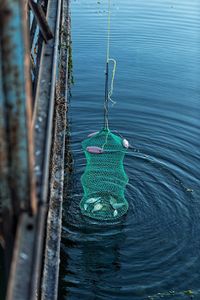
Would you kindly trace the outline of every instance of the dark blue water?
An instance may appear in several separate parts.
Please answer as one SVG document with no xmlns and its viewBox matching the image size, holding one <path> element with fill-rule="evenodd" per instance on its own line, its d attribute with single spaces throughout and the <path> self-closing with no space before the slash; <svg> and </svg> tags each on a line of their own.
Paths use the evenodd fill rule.
<svg viewBox="0 0 200 300">
<path fill-rule="evenodd" d="M 111 56 L 117 60 L 117 69 L 113 99 L 117 102 L 115 106 L 110 108 L 110 128 L 118 131 L 126 137 L 135 148 L 126 155 L 124 164 L 129 181 L 126 191 L 126 197 L 129 202 L 129 211 L 123 219 L 112 225 L 102 225 L 82 217 L 79 208 L 79 203 L 83 193 L 80 181 L 85 165 L 85 159 L 81 147 L 81 141 L 91 132 L 101 129 L 103 117 L 102 112 L 104 92 L 104 78 L 106 42 L 107 0 L 77 0 L 71 2 L 73 60 L 75 84 L 72 90 L 72 96 L 69 111 L 71 148 L 73 156 L 73 172 L 69 179 L 68 196 L 64 201 L 60 285 L 60 299 L 109 300 L 140 299 L 200 299 L 200 172 L 199 168 L 200 152 L 200 0 L 143 0 L 112 0 L 112 13 Z"/>
</svg>

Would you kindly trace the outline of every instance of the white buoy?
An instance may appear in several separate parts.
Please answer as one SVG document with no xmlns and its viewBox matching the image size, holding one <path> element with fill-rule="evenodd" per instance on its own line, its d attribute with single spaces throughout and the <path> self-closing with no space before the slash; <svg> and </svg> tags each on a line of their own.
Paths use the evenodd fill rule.
<svg viewBox="0 0 200 300">
<path fill-rule="evenodd" d="M 124 139 L 123 139 L 122 143 L 124 147 L 128 149 L 129 148 L 129 144 L 128 140 Z"/>
</svg>

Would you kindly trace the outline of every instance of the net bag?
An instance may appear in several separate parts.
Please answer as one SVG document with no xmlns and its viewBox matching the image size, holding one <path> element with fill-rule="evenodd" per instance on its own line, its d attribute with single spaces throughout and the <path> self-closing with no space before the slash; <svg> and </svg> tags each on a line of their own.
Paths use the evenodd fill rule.
<svg viewBox="0 0 200 300">
<path fill-rule="evenodd" d="M 114 134 L 108 129 L 104 129 L 83 141 L 82 145 L 87 161 L 85 171 L 81 178 L 81 182 L 84 190 L 84 195 L 80 203 L 80 207 L 82 214 L 95 219 L 104 220 L 112 220 L 120 217 L 126 213 L 128 209 L 128 203 L 124 195 L 125 187 L 128 182 L 128 177 L 124 171 L 123 160 L 127 149 L 124 147 L 122 138 Z"/>
</svg>

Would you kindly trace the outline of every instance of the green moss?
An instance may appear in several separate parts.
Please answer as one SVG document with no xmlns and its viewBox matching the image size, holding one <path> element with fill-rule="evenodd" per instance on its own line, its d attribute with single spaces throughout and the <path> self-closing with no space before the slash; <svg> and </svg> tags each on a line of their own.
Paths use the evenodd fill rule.
<svg viewBox="0 0 200 300">
<path fill-rule="evenodd" d="M 192 290 L 187 290 L 183 292 L 185 293 L 183 294 L 188 295 L 193 295 L 193 294 Z"/>
<path fill-rule="evenodd" d="M 70 42 L 68 48 L 68 87 L 70 92 L 70 87 L 73 83 L 74 85 L 73 69 L 73 65 L 72 50 L 72 42 L 70 37 Z"/>
</svg>

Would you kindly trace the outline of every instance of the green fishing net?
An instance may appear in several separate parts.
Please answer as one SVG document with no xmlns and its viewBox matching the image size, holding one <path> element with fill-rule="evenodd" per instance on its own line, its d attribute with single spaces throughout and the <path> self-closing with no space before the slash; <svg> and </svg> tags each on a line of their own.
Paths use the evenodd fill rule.
<svg viewBox="0 0 200 300">
<path fill-rule="evenodd" d="M 81 182 L 84 190 L 84 195 L 80 203 L 81 213 L 92 218 L 100 220 L 111 220 L 119 218 L 127 212 L 128 207 L 128 203 L 124 195 L 125 187 L 128 182 L 128 177 L 124 171 L 123 160 L 127 149 L 123 146 L 123 142 L 122 138 L 114 134 L 108 129 L 104 129 L 84 141 L 83 140 L 82 145 L 87 161 L 86 167 L 84 173 L 81 178 Z M 93 153 L 93 150 L 97 150 L 100 148 L 100 153 Z"/>
</svg>

